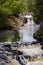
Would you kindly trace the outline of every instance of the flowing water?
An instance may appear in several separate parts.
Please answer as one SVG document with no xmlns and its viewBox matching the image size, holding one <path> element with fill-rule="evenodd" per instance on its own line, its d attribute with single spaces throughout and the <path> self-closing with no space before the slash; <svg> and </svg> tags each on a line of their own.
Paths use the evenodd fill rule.
<svg viewBox="0 0 43 65">
<path fill-rule="evenodd" d="M 40 26 L 34 23 L 32 23 L 26 24 L 28 23 L 24 24 L 25 25 L 21 28 L 20 28 L 19 32 L 20 36 L 20 41 L 25 42 L 29 42 L 36 41 L 33 37 L 33 35 L 36 31 L 36 29 L 37 31 L 39 27 Z"/>
</svg>

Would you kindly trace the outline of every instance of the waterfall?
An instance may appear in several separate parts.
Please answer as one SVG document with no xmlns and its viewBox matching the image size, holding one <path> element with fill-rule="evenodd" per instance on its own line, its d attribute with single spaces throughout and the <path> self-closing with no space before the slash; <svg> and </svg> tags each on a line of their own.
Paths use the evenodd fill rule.
<svg viewBox="0 0 43 65">
<path fill-rule="evenodd" d="M 39 25 L 35 24 L 33 20 L 33 18 L 30 14 L 30 16 L 26 15 L 25 17 L 27 18 L 27 23 L 25 23 L 23 27 L 19 30 L 20 36 L 20 41 L 25 42 L 29 42 L 36 41 L 33 37 L 33 35 L 36 31 L 37 29 L 38 31 Z"/>
</svg>

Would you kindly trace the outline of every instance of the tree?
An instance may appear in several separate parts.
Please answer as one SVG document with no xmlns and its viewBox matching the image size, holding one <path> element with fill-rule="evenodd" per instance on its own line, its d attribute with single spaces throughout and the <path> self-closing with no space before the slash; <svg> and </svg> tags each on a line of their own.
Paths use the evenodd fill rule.
<svg viewBox="0 0 43 65">
<path fill-rule="evenodd" d="M 38 24 L 40 24 L 40 26 L 39 30 L 36 31 L 34 35 L 34 38 L 41 42 L 43 42 L 43 0 L 36 0 L 35 6 L 36 10 L 35 8 L 34 13 L 35 22 Z"/>
<path fill-rule="evenodd" d="M 8 9 L 2 8 L 0 6 L 0 29 L 2 29 L 8 27 L 7 23 L 8 21 L 8 19 L 10 15 L 10 11 L 6 10 Z"/>
<path fill-rule="evenodd" d="M 8 0 L 2 3 L 4 4 L 1 4 L 1 7 L 5 7 L 3 8 L 7 9 L 11 11 L 11 14 L 15 15 L 13 16 L 18 16 L 21 11 L 22 13 L 25 9 L 25 7 L 23 3 L 23 0 L 22 1 L 20 0 Z"/>
<path fill-rule="evenodd" d="M 35 0 L 27 0 L 27 9 L 29 12 L 33 12 L 33 11 L 35 7 L 34 8 L 35 4 Z"/>
<path fill-rule="evenodd" d="M 29 12 L 33 11 L 34 7 L 35 0 L 2 0 L 1 2 L 1 6 L 7 9 L 11 10 L 11 14 L 15 15 L 16 16 L 20 15 L 18 14 L 22 12 L 23 12 L 27 11 L 25 12 L 29 11 Z"/>
<path fill-rule="evenodd" d="M 39 24 L 40 23 L 43 21 L 43 0 L 36 0 L 34 13 L 35 22 Z"/>
</svg>

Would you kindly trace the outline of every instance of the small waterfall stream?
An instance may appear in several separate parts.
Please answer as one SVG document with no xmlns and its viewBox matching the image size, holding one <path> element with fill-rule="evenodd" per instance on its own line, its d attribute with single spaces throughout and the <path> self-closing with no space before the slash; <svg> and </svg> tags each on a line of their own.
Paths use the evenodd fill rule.
<svg viewBox="0 0 43 65">
<path fill-rule="evenodd" d="M 32 17 L 27 18 L 28 16 L 26 14 L 27 22 L 27 24 L 26 22 L 22 28 L 21 27 L 19 31 L 20 37 L 20 41 L 25 42 L 29 42 L 36 41 L 33 37 L 33 35 L 36 31 L 37 29 L 38 31 L 39 25 L 35 24 L 34 21 L 33 22 L 33 17 Z M 30 18 L 31 18 L 32 18 L 31 20 Z"/>
</svg>

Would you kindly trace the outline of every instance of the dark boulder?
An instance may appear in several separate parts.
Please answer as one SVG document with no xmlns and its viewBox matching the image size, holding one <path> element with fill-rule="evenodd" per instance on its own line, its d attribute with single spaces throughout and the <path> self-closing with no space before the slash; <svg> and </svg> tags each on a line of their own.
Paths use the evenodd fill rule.
<svg viewBox="0 0 43 65">
<path fill-rule="evenodd" d="M 34 44 L 35 45 L 39 43 L 36 41 L 32 41 L 31 45 L 33 45 Z"/>
<path fill-rule="evenodd" d="M 42 51 L 43 49 L 43 44 L 41 47 Z"/>
<path fill-rule="evenodd" d="M 39 42 L 43 42 L 43 35 L 40 33 L 34 33 L 33 36 L 33 38 L 37 40 Z"/>
<path fill-rule="evenodd" d="M 4 47 L 6 51 L 10 51 L 11 49 L 11 45 L 9 44 L 5 44 L 4 46 L 3 44 L 3 49 Z"/>
<path fill-rule="evenodd" d="M 18 50 L 12 50 L 10 51 L 14 54 L 12 55 L 22 55 L 24 53 Z"/>
</svg>

